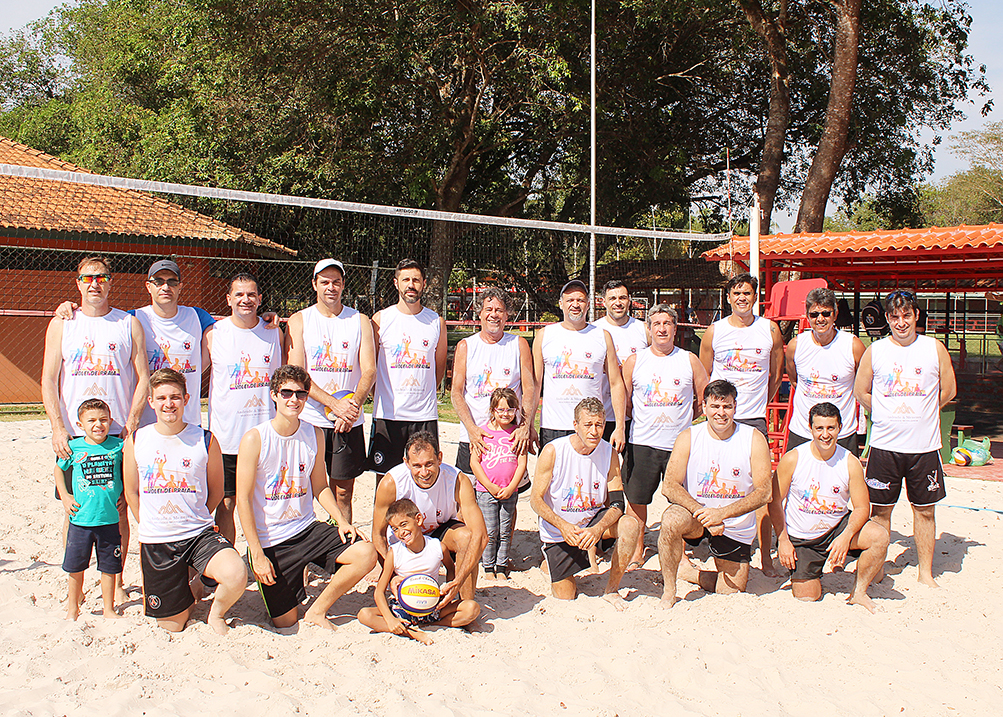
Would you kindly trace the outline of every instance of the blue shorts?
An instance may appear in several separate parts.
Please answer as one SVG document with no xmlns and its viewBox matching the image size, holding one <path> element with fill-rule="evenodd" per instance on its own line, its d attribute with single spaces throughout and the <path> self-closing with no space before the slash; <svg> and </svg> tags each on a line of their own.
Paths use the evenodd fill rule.
<svg viewBox="0 0 1003 717">
<path fill-rule="evenodd" d="M 421 616 L 416 616 L 409 613 L 408 614 L 393 595 L 388 596 L 388 603 L 393 614 L 398 618 L 410 626 L 416 626 L 434 624 L 440 620 L 440 614 L 437 608 L 427 615 Z"/>
<path fill-rule="evenodd" d="M 107 574 L 119 574 L 123 572 L 120 529 L 117 524 L 84 527 L 69 523 L 66 545 L 62 569 L 68 573 L 81 573 L 89 567 L 93 547 L 96 553 L 98 571 Z"/>
</svg>

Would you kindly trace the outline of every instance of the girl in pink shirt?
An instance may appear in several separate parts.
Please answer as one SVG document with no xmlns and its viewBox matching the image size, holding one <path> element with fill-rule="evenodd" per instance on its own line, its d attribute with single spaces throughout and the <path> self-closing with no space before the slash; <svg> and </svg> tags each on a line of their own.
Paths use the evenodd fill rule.
<svg viewBox="0 0 1003 717">
<path fill-rule="evenodd" d="M 484 440 L 486 449 L 480 456 L 472 450 L 470 465 L 475 478 L 476 497 L 487 527 L 488 543 L 482 555 L 482 565 L 486 576 L 508 578 L 510 568 L 508 555 L 515 521 L 519 484 L 527 470 L 527 453 L 517 454 L 513 445 L 512 434 L 517 427 L 520 410 L 517 396 L 511 388 L 497 388 L 491 395 L 489 421 L 482 429 L 487 433 Z"/>
</svg>

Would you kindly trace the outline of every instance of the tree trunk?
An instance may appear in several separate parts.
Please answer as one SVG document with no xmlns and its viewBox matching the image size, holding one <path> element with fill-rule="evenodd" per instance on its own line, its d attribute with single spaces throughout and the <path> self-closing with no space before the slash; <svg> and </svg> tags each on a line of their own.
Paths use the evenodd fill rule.
<svg viewBox="0 0 1003 717">
<path fill-rule="evenodd" d="M 857 71 L 861 0 L 832 0 L 836 18 L 836 32 L 831 84 L 824 128 L 802 195 L 795 232 L 822 232 L 825 211 L 832 185 L 847 149 L 847 136 L 852 107 Z"/>
<path fill-rule="evenodd" d="M 780 180 L 787 130 L 790 118 L 789 71 L 784 23 L 786 19 L 786 0 L 781 0 L 779 13 L 776 19 L 767 16 L 760 0 L 737 0 L 752 27 L 762 38 L 771 68 L 771 79 L 769 113 L 756 189 L 759 196 L 761 208 L 761 225 L 766 233 L 770 233 L 771 217 Z"/>
</svg>

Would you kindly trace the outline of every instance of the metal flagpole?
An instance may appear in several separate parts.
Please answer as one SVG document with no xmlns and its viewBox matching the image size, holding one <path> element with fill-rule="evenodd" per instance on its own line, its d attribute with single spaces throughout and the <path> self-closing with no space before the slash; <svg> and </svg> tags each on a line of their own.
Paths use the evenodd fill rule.
<svg viewBox="0 0 1003 717">
<path fill-rule="evenodd" d="M 591 2 L 591 50 L 590 59 L 591 81 L 590 123 L 591 141 L 590 184 L 590 225 L 596 227 L 596 9 L 595 0 Z M 595 320 L 595 298 L 596 242 L 596 236 L 594 230 L 590 233 L 589 270 L 589 282 L 590 294 L 589 317 L 591 321 Z"/>
</svg>

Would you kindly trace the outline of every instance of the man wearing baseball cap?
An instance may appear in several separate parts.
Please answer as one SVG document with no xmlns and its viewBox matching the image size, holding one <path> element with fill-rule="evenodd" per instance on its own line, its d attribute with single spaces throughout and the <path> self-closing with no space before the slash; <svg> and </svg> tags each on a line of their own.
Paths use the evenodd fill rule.
<svg viewBox="0 0 1003 717">
<path fill-rule="evenodd" d="M 341 303 L 345 286 L 345 269 L 343 263 L 331 257 L 317 262 L 313 271 L 312 285 L 316 295 L 316 303 L 292 315 L 288 320 L 286 338 L 288 362 L 306 369 L 311 378 L 310 398 L 300 418 L 323 430 L 325 437 L 325 459 L 329 483 L 339 509 L 348 521 L 352 522 L 352 501 L 355 479 L 364 471 L 366 459 L 362 406 L 374 382 L 376 365 L 372 326 L 369 317 Z"/>
<path fill-rule="evenodd" d="M 563 321 L 544 326 L 537 334 L 533 344 L 533 351 L 536 388 L 533 415 L 526 417 L 531 424 L 542 395 L 540 442 L 541 448 L 551 441 L 574 433 L 574 409 L 585 397 L 603 398 L 603 375 L 608 378 L 614 415 L 605 418 L 614 425 L 608 439 L 615 449 L 621 452 L 625 447 L 625 390 L 614 344 L 609 332 L 588 322 L 588 289 L 582 280 L 574 279 L 564 284 L 559 295 Z"/>
</svg>

